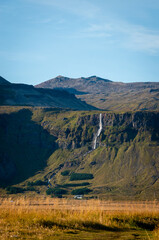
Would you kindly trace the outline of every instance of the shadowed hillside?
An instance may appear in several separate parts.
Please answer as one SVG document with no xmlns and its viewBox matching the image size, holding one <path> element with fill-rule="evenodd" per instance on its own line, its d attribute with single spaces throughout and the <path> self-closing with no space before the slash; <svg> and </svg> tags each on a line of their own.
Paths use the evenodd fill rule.
<svg viewBox="0 0 159 240">
<path fill-rule="evenodd" d="M 68 109 L 83 110 L 91 110 L 96 108 L 87 104 L 83 101 L 77 99 L 73 93 L 68 93 L 68 92 L 61 89 L 51 90 L 53 89 L 41 89 L 43 88 L 38 89 L 33 87 L 34 86 L 23 84 L 12 84 L 10 83 L 6 80 L 1 77 L 0 80 L 0 105 L 22 106 L 32 106 L 51 107 L 55 107 Z"/>
<path fill-rule="evenodd" d="M 37 123 L 32 120 L 32 112 L 28 109 L 23 109 L 18 112 L 14 112 L 10 114 L 0 114 L 0 176 L 0 184 L 4 185 L 12 183 L 18 183 L 34 175 L 39 171 L 46 167 L 47 160 L 56 148 L 55 142 L 56 138 L 50 134 Z"/>
<path fill-rule="evenodd" d="M 4 78 L 0 76 L 0 84 L 2 85 L 6 85 L 11 83 L 5 79 Z"/>
</svg>

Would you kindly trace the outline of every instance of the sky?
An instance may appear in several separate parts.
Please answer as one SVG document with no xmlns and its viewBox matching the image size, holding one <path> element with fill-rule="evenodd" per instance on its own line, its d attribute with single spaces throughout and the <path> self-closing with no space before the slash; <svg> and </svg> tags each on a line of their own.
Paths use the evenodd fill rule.
<svg viewBox="0 0 159 240">
<path fill-rule="evenodd" d="M 12 83 L 24 83 L 34 85 L 55 77 L 59 75 L 73 78 L 86 77 L 94 75 L 114 81 L 125 82 L 159 82 L 159 0 L 13 0 L 0 0 L 0 75 Z"/>
</svg>

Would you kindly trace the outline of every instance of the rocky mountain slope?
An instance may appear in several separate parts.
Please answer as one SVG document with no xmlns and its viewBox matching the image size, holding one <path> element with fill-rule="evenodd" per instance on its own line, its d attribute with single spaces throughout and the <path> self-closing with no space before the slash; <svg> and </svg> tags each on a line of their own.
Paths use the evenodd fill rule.
<svg viewBox="0 0 159 240">
<path fill-rule="evenodd" d="M 159 199 L 159 112 L 153 112 L 112 113 L 95 111 L 72 111 L 49 108 L 33 108 L 29 107 L 20 109 L 19 107 L 0 107 L 0 114 L 0 181 L 1 185 L 15 184 L 20 184 L 25 189 L 28 181 L 33 182 L 40 180 L 50 182 L 50 186 L 55 188 L 59 187 L 67 191 L 67 195 L 71 194 L 72 190 L 76 190 L 87 184 L 90 191 L 89 195 L 104 197 L 108 199 Z M 97 139 L 96 149 L 93 149 L 94 141 L 99 128 L 99 114 L 102 113 L 102 131 Z M 47 185 L 37 189 L 42 193 L 47 190 Z M 82 176 L 81 180 L 77 179 Z"/>
<path fill-rule="evenodd" d="M 7 85 L 11 83 L 5 79 L 4 78 L 0 76 L 0 84 L 3 85 Z"/>
<path fill-rule="evenodd" d="M 37 88 L 56 88 L 64 89 L 75 94 L 79 98 L 96 107 L 102 109 L 116 111 L 122 111 L 151 110 L 159 110 L 159 82 L 145 82 L 131 83 L 113 82 L 109 80 L 101 78 L 94 76 L 86 78 L 83 77 L 75 79 L 61 76 L 57 76 L 57 77 L 44 82 L 35 86 Z"/>
<path fill-rule="evenodd" d="M 0 105 L 22 106 L 32 106 L 51 107 L 68 108 L 72 109 L 83 110 L 90 110 L 95 109 L 95 108 L 76 98 L 74 94 L 71 94 L 66 91 L 62 90 L 55 90 L 49 89 L 35 88 L 31 85 L 21 84 L 12 84 L 10 83 L 6 80 L 1 77 L 0 80 Z"/>
<path fill-rule="evenodd" d="M 83 191 L 90 197 L 94 197 L 98 196 L 108 199 L 159 199 L 159 113 L 158 111 L 159 83 L 135 83 L 127 84 L 114 82 L 94 76 L 87 78 L 71 79 L 59 76 L 41 85 L 35 87 L 23 84 L 12 84 L 1 77 L 0 82 L 0 174 L 0 186 L 5 187 L 15 185 L 23 190 L 25 194 L 45 194 L 51 191 L 64 193 L 67 197 Z M 87 104 L 89 103 L 102 108 L 113 111 L 98 110 L 94 107 Z M 5 194 L 7 192 L 1 188 L 0 192 Z M 80 99 L 85 99 L 87 103 L 81 101 Z M 47 89 L 42 87 L 53 88 L 55 89 Z"/>
</svg>

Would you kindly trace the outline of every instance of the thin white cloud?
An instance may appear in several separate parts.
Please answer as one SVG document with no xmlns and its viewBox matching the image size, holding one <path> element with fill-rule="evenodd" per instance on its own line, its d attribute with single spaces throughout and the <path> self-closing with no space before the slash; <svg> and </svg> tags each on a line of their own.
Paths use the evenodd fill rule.
<svg viewBox="0 0 159 240">
<path fill-rule="evenodd" d="M 77 29 L 78 30 L 73 33 L 73 34 L 68 37 L 71 38 L 110 38 L 112 35 L 110 31 L 110 29 L 112 30 L 110 25 L 108 24 L 101 25 L 97 24 L 90 24 L 89 26 L 85 28 Z"/>
<path fill-rule="evenodd" d="M 108 32 L 109 30 L 109 32 L 113 30 L 112 25 L 110 24 L 104 24 L 100 25 L 96 24 L 91 24 L 87 30 L 89 32 Z"/>
<path fill-rule="evenodd" d="M 80 38 L 109 38 L 113 35 L 103 32 L 88 32 L 84 31 L 74 36 L 77 38 L 77 37 Z"/>
<path fill-rule="evenodd" d="M 144 27 L 139 25 L 134 25 L 124 22 L 122 22 L 118 21 L 117 23 L 112 21 L 113 22 L 98 24 L 92 24 L 87 28 L 82 32 L 84 32 L 83 37 L 92 36 L 92 37 L 96 37 L 100 36 L 101 37 L 109 37 L 109 43 L 111 39 L 113 43 L 117 41 L 120 47 L 128 48 L 134 51 L 142 51 L 146 52 L 150 54 L 155 54 L 159 53 L 159 31 L 155 31 Z"/>
<path fill-rule="evenodd" d="M 26 0 L 37 4 L 41 4 L 47 6 L 59 8 L 59 9 L 64 10 L 70 13 L 74 14 L 78 16 L 82 16 L 88 18 L 93 18 L 93 17 L 98 15 L 100 10 L 97 5 L 94 5 L 91 1 L 85 0 Z"/>
<path fill-rule="evenodd" d="M 120 47 L 134 51 L 141 51 L 145 52 L 149 54 L 159 54 L 159 31 L 150 29 L 140 25 L 134 25 L 120 19 L 115 20 L 105 15 L 103 11 L 95 1 L 87 0 L 24 0 L 34 3 L 52 7 L 78 16 L 87 18 L 86 24 L 89 26 L 83 29 L 78 28 L 71 37 L 71 35 L 68 37 L 81 38 L 103 38 L 110 43 L 114 44 L 118 44 Z M 152 0 L 153 7 L 157 5 L 157 0 Z"/>
<path fill-rule="evenodd" d="M 148 29 L 144 28 L 143 29 L 140 27 L 136 27 L 136 29 L 132 28 L 132 31 L 127 31 L 128 37 L 127 41 L 125 41 L 125 46 L 126 46 L 132 49 L 139 51 L 145 51 L 151 54 L 155 54 L 159 53 L 159 32 L 157 31 L 152 31 Z"/>
</svg>

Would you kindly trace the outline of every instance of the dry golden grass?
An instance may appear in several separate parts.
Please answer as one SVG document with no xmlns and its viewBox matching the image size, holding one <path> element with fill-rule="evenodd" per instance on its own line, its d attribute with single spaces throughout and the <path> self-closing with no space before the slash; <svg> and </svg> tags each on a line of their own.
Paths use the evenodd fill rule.
<svg viewBox="0 0 159 240">
<path fill-rule="evenodd" d="M 25 207 L 31 209 L 47 209 L 78 210 L 90 210 L 111 211 L 133 212 L 142 213 L 140 212 L 153 213 L 158 213 L 159 215 L 159 202 L 155 200 L 153 201 L 107 201 L 98 199 L 86 200 L 78 200 L 66 198 L 61 198 L 63 199 L 47 197 L 43 196 L 45 197 L 30 198 L 28 197 L 14 198 L 8 197 L 10 198 L 0 198 L 0 209 L 3 208 L 22 208 L 24 209 Z"/>
<path fill-rule="evenodd" d="M 100 239 L 113 239 L 106 234 L 119 234 L 118 239 L 124 239 L 125 234 L 129 234 L 133 237 L 135 233 L 139 236 L 138 239 L 159 239 L 159 203 L 155 201 L 153 202 L 119 202 L 95 200 L 81 200 L 65 199 L 47 198 L 37 198 L 33 199 L 25 198 L 11 199 L 13 198 L 4 199 L 0 199 L 0 239 L 37 239 L 95 239 L 95 234 L 99 234 L 100 231 L 106 238 L 97 238 Z M 91 238 L 89 238 L 89 234 L 93 234 Z M 85 237 L 81 238 L 83 233 Z M 129 239 L 135 239 L 134 237 Z"/>
</svg>

